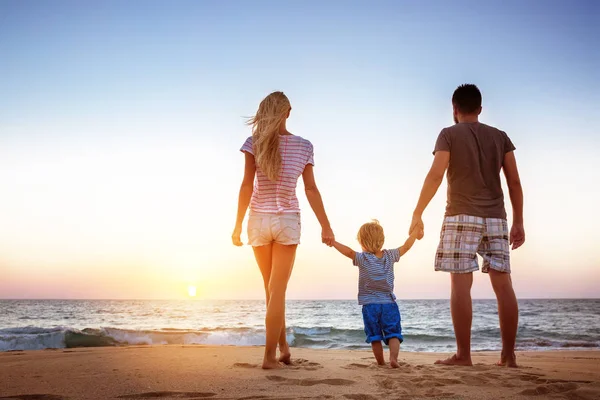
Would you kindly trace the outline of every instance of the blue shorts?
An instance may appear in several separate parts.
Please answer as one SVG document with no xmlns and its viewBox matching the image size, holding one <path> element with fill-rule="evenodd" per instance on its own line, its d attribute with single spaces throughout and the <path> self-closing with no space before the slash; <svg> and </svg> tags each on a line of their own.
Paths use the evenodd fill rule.
<svg viewBox="0 0 600 400">
<path fill-rule="evenodd" d="M 397 303 L 378 304 L 369 304 L 363 305 L 362 311 L 367 343 L 383 340 L 386 346 L 391 338 L 398 338 L 402 344 L 403 340 L 401 322 L 401 315 Z"/>
</svg>

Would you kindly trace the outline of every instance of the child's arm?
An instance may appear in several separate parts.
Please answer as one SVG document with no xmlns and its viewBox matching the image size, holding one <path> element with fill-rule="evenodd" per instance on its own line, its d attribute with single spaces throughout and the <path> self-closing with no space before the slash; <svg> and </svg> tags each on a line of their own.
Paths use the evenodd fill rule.
<svg viewBox="0 0 600 400">
<path fill-rule="evenodd" d="M 348 247 L 336 241 L 333 242 L 333 247 L 337 250 L 343 255 L 353 260 L 355 259 L 355 255 L 356 255 L 355 251 Z"/>
<path fill-rule="evenodd" d="M 422 230 L 414 230 L 411 235 L 405 242 L 403 245 L 398 248 L 400 255 L 401 256 L 402 256 L 411 249 L 416 239 L 420 240 L 423 236 L 423 234 Z"/>
</svg>

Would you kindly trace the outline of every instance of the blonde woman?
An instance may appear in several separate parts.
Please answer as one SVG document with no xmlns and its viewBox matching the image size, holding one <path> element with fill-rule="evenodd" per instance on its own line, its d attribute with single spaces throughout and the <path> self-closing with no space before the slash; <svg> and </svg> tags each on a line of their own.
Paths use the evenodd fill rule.
<svg viewBox="0 0 600 400">
<path fill-rule="evenodd" d="M 291 134 L 285 126 L 291 111 L 291 104 L 283 92 L 273 92 L 263 99 L 255 116 L 248 121 L 252 128 L 252 136 L 247 139 L 241 149 L 245 156 L 245 171 L 239 194 L 237 218 L 232 237 L 233 245 L 242 246 L 241 238 L 242 226 L 246 211 L 250 207 L 248 226 L 248 238 L 263 278 L 267 305 L 266 320 L 266 343 L 262 368 L 267 369 L 279 368 L 281 363 L 291 364 L 291 354 L 286 338 L 285 309 L 285 298 L 287 286 L 293 267 L 297 247 L 300 242 L 300 211 L 296 191 L 298 178 L 302 176 L 308 201 L 322 228 L 322 242 L 331 246 L 335 239 L 323 205 L 320 193 L 316 185 L 313 170 L 313 145 L 307 140 Z M 280 352 L 279 360 L 276 352 L 278 344 Z"/>
</svg>

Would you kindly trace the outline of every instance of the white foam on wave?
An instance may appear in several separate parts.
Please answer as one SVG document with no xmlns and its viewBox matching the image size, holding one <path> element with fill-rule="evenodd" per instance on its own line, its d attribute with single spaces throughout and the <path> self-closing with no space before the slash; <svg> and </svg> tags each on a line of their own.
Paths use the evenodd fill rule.
<svg viewBox="0 0 600 400">
<path fill-rule="evenodd" d="M 258 346 L 265 344 L 265 335 L 264 330 L 258 330 L 250 329 L 246 330 L 224 331 L 215 330 L 190 332 L 164 331 L 152 331 L 111 328 L 104 328 L 97 330 L 86 330 L 82 331 L 61 327 L 48 329 L 32 327 L 9 329 L 0 330 L 0 351 L 21 350 L 36 350 L 48 348 L 62 348 L 81 345 L 88 346 L 107 345 L 107 338 L 115 341 L 110 344 L 135 345 L 195 344 L 213 345 Z M 290 343 L 294 343 L 295 337 L 293 333 L 288 333 L 287 338 Z M 88 339 L 82 343 L 81 338 Z"/>
<path fill-rule="evenodd" d="M 37 350 L 49 348 L 82 347 L 89 347 L 119 345 L 151 345 L 184 344 L 245 346 L 260 346 L 265 344 L 265 329 L 249 328 L 223 329 L 213 329 L 196 331 L 171 329 L 157 330 L 145 330 L 110 328 L 76 330 L 78 329 L 65 327 L 43 328 L 29 326 L 24 327 L 0 329 L 0 351 L 23 350 Z M 286 338 L 292 346 L 319 348 L 350 348 L 366 346 L 360 338 L 356 339 L 356 330 L 337 330 L 327 327 L 291 327 Z M 600 342 L 591 340 L 566 340 L 558 341 L 542 338 L 518 338 L 517 347 L 522 350 L 579 349 L 600 347 Z M 411 344 L 411 351 L 446 351 L 454 347 L 454 343 L 450 338 L 425 335 L 408 335 L 404 338 Z M 499 350 L 482 344 L 474 343 L 474 350 Z"/>
<path fill-rule="evenodd" d="M 0 351 L 23 350 L 39 350 L 49 348 L 65 348 L 65 330 L 61 328 L 46 329 L 26 327 L 24 328 L 19 328 L 0 330 Z"/>
</svg>

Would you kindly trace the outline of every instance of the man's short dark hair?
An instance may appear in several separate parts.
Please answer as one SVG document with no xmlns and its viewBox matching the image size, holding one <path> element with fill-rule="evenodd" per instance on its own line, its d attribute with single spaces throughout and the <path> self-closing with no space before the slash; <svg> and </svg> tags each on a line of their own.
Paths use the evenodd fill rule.
<svg viewBox="0 0 600 400">
<path fill-rule="evenodd" d="M 452 97 L 452 101 L 453 105 L 457 108 L 460 113 L 465 114 L 472 114 L 477 112 L 481 106 L 482 102 L 482 96 L 480 91 L 475 84 L 462 84 L 455 90 Z"/>
</svg>

